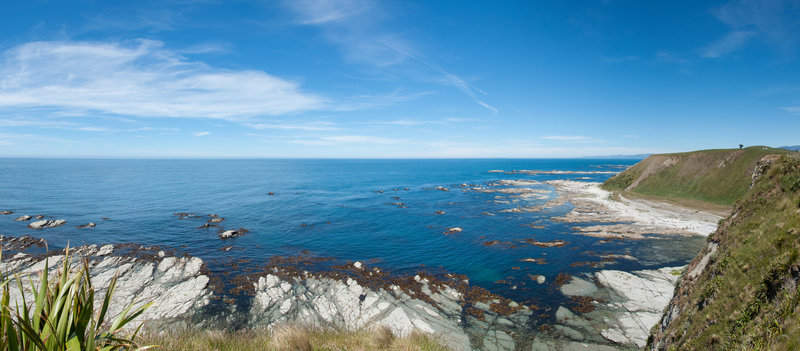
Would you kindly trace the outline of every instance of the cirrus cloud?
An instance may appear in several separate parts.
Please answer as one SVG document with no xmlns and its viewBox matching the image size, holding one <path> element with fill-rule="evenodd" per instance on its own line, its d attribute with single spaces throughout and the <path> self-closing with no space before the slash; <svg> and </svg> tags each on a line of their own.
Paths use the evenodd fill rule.
<svg viewBox="0 0 800 351">
<path fill-rule="evenodd" d="M 0 110 L 43 109 L 67 115 L 78 115 L 89 112 L 105 114 L 148 117 L 197 118 L 211 118 L 242 122 L 256 117 L 284 115 L 323 108 L 327 102 L 325 98 L 302 91 L 298 83 L 276 77 L 259 70 L 228 70 L 211 67 L 201 62 L 191 61 L 172 51 L 165 49 L 160 41 L 137 40 L 125 43 L 103 42 L 48 41 L 26 43 L 0 53 Z"/>
</svg>

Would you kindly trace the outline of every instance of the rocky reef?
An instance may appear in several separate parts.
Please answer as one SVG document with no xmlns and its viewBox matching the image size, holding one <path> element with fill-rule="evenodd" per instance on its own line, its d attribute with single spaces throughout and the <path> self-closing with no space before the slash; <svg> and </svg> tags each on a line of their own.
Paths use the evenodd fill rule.
<svg viewBox="0 0 800 351">
<path fill-rule="evenodd" d="M 213 292 L 208 288 L 209 277 L 203 273 L 203 261 L 195 257 L 168 257 L 164 251 L 158 251 L 135 245 L 122 245 L 118 248 L 113 245 L 88 245 L 70 249 L 72 267 L 76 270 L 82 259 L 87 259 L 93 285 L 100 294 L 104 294 L 114 276 L 118 277 L 117 285 L 109 309 L 109 314 L 112 318 L 121 312 L 130 304 L 139 305 L 149 302 L 154 302 L 152 306 L 139 317 L 137 321 L 147 321 L 150 326 L 178 321 L 190 320 L 210 303 Z M 30 277 L 34 284 L 38 285 L 41 271 L 47 270 L 52 274 L 63 265 L 64 251 L 53 251 L 42 254 L 25 253 L 28 248 L 44 246 L 44 240 L 27 237 L 16 238 L 1 236 L 4 254 L 0 269 L 5 276 Z M 26 278 L 21 280 L 23 288 L 21 292 L 16 284 L 10 284 L 12 300 L 21 302 L 21 294 L 25 294 L 27 301 L 32 301 L 31 287 Z M 8 257 L 8 252 L 17 252 L 12 256 Z"/>
</svg>

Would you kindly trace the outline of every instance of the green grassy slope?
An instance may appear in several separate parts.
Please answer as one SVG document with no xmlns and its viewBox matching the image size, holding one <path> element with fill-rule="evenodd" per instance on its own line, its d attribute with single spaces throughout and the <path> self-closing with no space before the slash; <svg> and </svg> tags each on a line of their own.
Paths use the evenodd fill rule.
<svg viewBox="0 0 800 351">
<path fill-rule="evenodd" d="M 797 156 L 784 155 L 775 161 L 756 182 L 752 190 L 736 203 L 733 214 L 721 222 L 720 227 L 709 239 L 710 243 L 688 267 L 687 272 L 695 270 L 696 274 L 684 273 L 662 323 L 656 326 L 648 348 L 661 350 L 800 350 L 800 222 L 800 161 Z M 702 269 L 703 256 L 709 265 Z M 710 248 L 718 244 L 716 251 Z"/>
<path fill-rule="evenodd" d="M 695 200 L 721 205 L 730 206 L 744 195 L 750 187 L 752 172 L 759 160 L 768 155 L 788 154 L 790 151 L 760 146 L 755 146 L 742 149 L 721 149 L 669 154 L 659 154 L 651 156 L 605 182 L 602 186 L 608 190 L 625 190 L 644 195 L 668 198 L 679 198 Z"/>
</svg>

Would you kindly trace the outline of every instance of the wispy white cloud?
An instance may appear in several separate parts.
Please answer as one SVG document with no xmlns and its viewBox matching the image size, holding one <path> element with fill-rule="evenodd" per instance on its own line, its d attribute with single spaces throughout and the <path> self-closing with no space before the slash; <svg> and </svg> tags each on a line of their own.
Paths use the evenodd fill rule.
<svg viewBox="0 0 800 351">
<path fill-rule="evenodd" d="M 414 126 L 434 124 L 439 124 L 441 125 L 449 123 L 444 120 L 392 120 L 394 121 L 374 122 L 374 124 L 388 125 L 409 126 Z"/>
<path fill-rule="evenodd" d="M 545 140 L 564 141 L 587 141 L 593 139 L 591 138 L 586 136 L 570 135 L 553 135 L 549 136 L 544 136 L 541 138 Z"/>
<path fill-rule="evenodd" d="M 261 123 L 245 124 L 248 126 L 255 129 L 267 129 L 290 130 L 313 131 L 332 131 L 342 129 L 332 122 L 319 121 L 315 122 L 295 122 L 287 123 L 283 122 Z"/>
<path fill-rule="evenodd" d="M 799 113 L 800 115 L 800 106 L 790 106 L 788 107 L 781 107 L 779 108 L 783 110 L 792 113 Z"/>
<path fill-rule="evenodd" d="M 615 57 L 605 56 L 601 58 L 601 61 L 605 63 L 622 63 L 635 62 L 641 60 L 641 57 L 636 55 L 627 55 L 629 56 L 625 56 Z"/>
<path fill-rule="evenodd" d="M 300 139 L 292 140 L 290 143 L 314 146 L 320 146 L 344 144 L 398 144 L 409 143 L 405 140 L 387 138 L 365 135 L 341 135 L 337 136 L 327 136 L 314 139 Z"/>
<path fill-rule="evenodd" d="M 771 44 L 781 47 L 791 47 L 796 45 L 798 40 L 797 34 L 800 29 L 800 3 L 792 0 L 733 0 L 720 7 L 713 10 L 712 14 L 718 19 L 729 27 L 730 31 L 721 38 L 700 49 L 700 55 L 707 58 L 718 57 L 742 49 L 755 39 L 762 39 Z"/>
<path fill-rule="evenodd" d="M 299 20 L 301 24 L 314 25 L 326 24 L 334 22 L 339 22 L 353 17 L 368 10 L 371 6 L 371 2 L 359 0 L 292 0 L 285 3 L 300 16 Z"/>
<path fill-rule="evenodd" d="M 22 118 L 18 117 L 14 117 L 12 118 L 0 118 L 0 127 L 26 127 L 30 126 L 43 127 L 65 127 L 74 126 L 77 124 L 73 123 L 64 121 L 56 121 L 41 119 Z"/>
<path fill-rule="evenodd" d="M 193 133 L 194 136 L 199 137 L 206 136 L 211 134 L 211 132 L 205 131 L 200 131 L 202 132 L 197 132 Z"/>
<path fill-rule="evenodd" d="M 756 37 L 757 33 L 752 31 L 731 31 L 722 38 L 716 41 L 708 46 L 701 49 L 701 56 L 707 58 L 715 58 L 743 48 L 747 44 L 754 38 Z"/>
<path fill-rule="evenodd" d="M 418 158 L 489 158 L 498 157 L 507 158 L 560 157 L 572 157 L 632 154 L 638 154 L 659 152 L 663 150 L 621 147 L 552 147 L 526 143 L 492 143 L 436 141 L 423 144 L 423 150 L 403 151 L 396 153 L 391 157 Z"/>
<path fill-rule="evenodd" d="M 470 84 L 461 78 L 444 70 L 440 67 L 422 59 L 420 55 L 413 53 L 412 46 L 403 36 L 386 29 L 377 19 L 388 17 L 376 2 L 368 0 L 286 0 L 284 5 L 297 16 L 297 23 L 304 25 L 313 25 L 321 28 L 324 36 L 330 41 L 341 48 L 346 59 L 381 67 L 393 66 L 405 62 L 408 57 L 437 71 L 441 76 L 436 79 L 439 83 L 455 87 L 471 98 L 479 105 L 497 114 L 497 109 L 479 98 L 477 94 L 488 95 L 484 91 Z"/>
<path fill-rule="evenodd" d="M 111 131 L 111 129 L 103 127 L 79 127 L 75 129 L 82 131 L 97 132 L 106 132 Z"/>
<path fill-rule="evenodd" d="M 242 122 L 254 117 L 283 115 L 323 108 L 327 99 L 302 91 L 298 83 L 275 77 L 261 71 L 215 69 L 201 62 L 193 62 L 163 47 L 162 42 L 147 40 L 126 43 L 80 42 L 32 42 L 9 49 L 0 55 L 0 109 L 47 108 L 59 113 L 77 115 L 90 111 L 108 114 L 148 117 L 216 118 Z"/>
<path fill-rule="evenodd" d="M 295 24 L 317 26 L 327 40 L 338 46 L 347 60 L 383 67 L 395 65 L 403 62 L 407 58 L 381 44 L 381 40 L 392 40 L 402 44 L 403 40 L 400 36 L 383 29 L 378 21 L 384 15 L 375 2 L 368 0 L 284 0 L 283 5 L 296 16 Z"/>
<path fill-rule="evenodd" d="M 399 47 L 393 43 L 384 40 L 383 44 L 396 51 L 439 72 L 443 76 L 439 80 L 444 83 L 455 87 L 474 101 L 479 105 L 484 107 L 496 114 L 498 109 L 488 104 L 479 98 L 476 92 L 482 95 L 488 95 L 486 92 L 470 84 L 461 78 L 446 71 L 437 65 L 431 63 L 417 55 L 406 49 Z"/>
<path fill-rule="evenodd" d="M 684 64 L 689 62 L 685 59 L 670 51 L 661 50 L 661 51 L 656 52 L 655 56 L 657 61 L 665 63 Z"/>
</svg>

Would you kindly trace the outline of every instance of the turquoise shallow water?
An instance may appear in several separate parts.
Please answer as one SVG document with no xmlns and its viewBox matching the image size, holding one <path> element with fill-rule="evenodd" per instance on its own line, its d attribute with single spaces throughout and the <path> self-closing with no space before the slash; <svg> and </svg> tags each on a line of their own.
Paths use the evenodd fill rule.
<svg viewBox="0 0 800 351">
<path fill-rule="evenodd" d="M 538 285 L 529 276 L 543 274 L 550 283 L 560 271 L 572 274 L 597 269 L 573 263 L 599 260 L 597 253 L 624 253 L 639 258 L 638 262 L 623 260 L 605 267 L 613 269 L 636 269 L 686 264 L 704 243 L 704 238 L 669 238 L 664 240 L 608 241 L 574 234 L 568 224 L 551 222 L 548 218 L 569 212 L 570 205 L 536 213 L 497 213 L 506 208 L 543 204 L 547 199 L 528 199 L 509 204 L 495 202 L 497 194 L 461 190 L 460 183 L 484 185 L 492 181 L 514 179 L 535 180 L 588 178 L 583 181 L 605 181 L 611 174 L 537 175 L 488 173 L 496 169 L 591 171 L 619 170 L 619 165 L 632 165 L 632 160 L 549 159 L 509 160 L 130 160 L 6 159 L 0 159 L 0 210 L 14 210 L 14 215 L 0 216 L 0 234 L 45 237 L 52 247 L 97 243 L 135 243 L 170 247 L 206 259 L 212 272 L 228 271 L 232 260 L 243 260 L 239 267 L 259 267 L 274 255 L 296 255 L 302 252 L 343 261 L 368 261 L 400 273 L 413 273 L 422 266 L 467 275 L 473 283 L 509 298 L 554 307 L 562 298 L 551 284 Z M 217 230 L 197 229 L 206 219 L 178 219 L 174 212 L 218 215 L 227 219 L 221 224 L 228 229 L 249 228 L 248 235 L 223 241 L 217 238 Z M 16 215 L 39 214 L 69 221 L 63 227 L 41 230 L 28 229 L 25 222 L 13 222 Z M 514 248 L 484 245 L 489 240 L 511 241 L 531 238 L 540 241 L 567 240 L 567 246 L 547 248 L 521 244 Z M 461 234 L 443 235 L 447 227 L 462 227 Z M 546 265 L 520 261 L 524 258 L 545 258 Z M 90 221 L 98 225 L 90 229 L 75 228 Z M 437 186 L 448 187 L 451 191 L 425 190 Z M 547 184 L 536 184 L 533 188 L 552 190 Z M 227 252 L 219 249 L 230 245 L 234 248 Z M 543 228 L 525 226 L 535 222 Z M 389 204 L 402 201 L 405 207 Z"/>
</svg>

